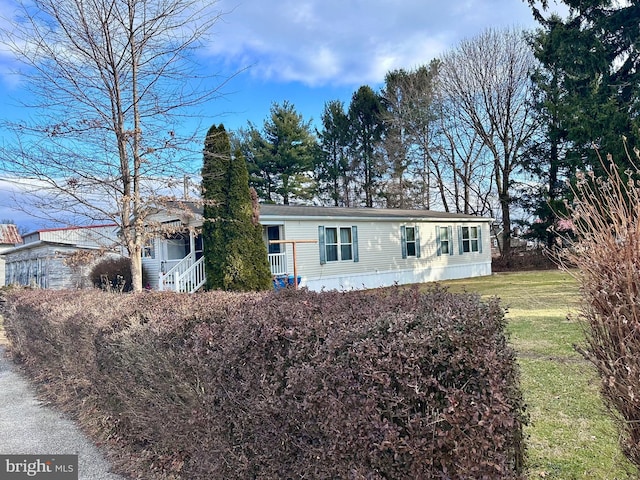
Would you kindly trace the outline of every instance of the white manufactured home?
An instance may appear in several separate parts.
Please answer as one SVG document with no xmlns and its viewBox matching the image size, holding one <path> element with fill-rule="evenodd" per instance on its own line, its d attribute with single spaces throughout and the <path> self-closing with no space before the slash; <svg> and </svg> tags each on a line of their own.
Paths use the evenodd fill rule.
<svg viewBox="0 0 640 480">
<path fill-rule="evenodd" d="M 415 210 L 296 206 L 263 204 L 260 208 L 260 219 L 273 277 L 299 277 L 300 285 L 312 290 L 357 289 L 491 275 L 490 219 L 469 215 Z M 184 232 L 154 239 L 144 250 L 143 265 L 152 281 L 149 287 L 162 290 L 195 291 L 204 284 L 203 251 L 206 247 L 197 232 L 202 223 L 202 217 L 197 211 L 185 216 L 160 216 L 160 222 L 174 224 L 182 221 Z"/>
</svg>

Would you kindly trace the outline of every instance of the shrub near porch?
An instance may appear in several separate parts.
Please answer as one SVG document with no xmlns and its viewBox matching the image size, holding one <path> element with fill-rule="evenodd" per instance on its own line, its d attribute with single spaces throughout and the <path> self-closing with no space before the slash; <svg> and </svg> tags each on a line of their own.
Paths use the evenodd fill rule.
<svg viewBox="0 0 640 480">
<path fill-rule="evenodd" d="M 6 326 L 13 356 L 22 362 L 48 398 L 76 416 L 98 441 L 109 443 L 123 470 L 155 478 L 211 479 L 282 478 L 520 478 L 523 458 L 523 407 L 514 355 L 505 338 L 503 311 L 495 301 L 481 303 L 478 295 L 455 295 L 437 288 L 421 294 L 415 289 L 392 289 L 376 292 L 316 292 L 286 290 L 261 294 L 237 294 L 214 292 L 196 295 L 160 294 L 120 295 L 97 292 L 16 291 L 9 293 Z"/>
</svg>

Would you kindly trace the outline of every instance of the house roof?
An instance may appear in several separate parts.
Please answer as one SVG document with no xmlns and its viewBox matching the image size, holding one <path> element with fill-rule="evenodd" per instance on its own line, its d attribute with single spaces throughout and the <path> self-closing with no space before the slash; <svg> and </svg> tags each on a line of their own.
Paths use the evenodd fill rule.
<svg viewBox="0 0 640 480">
<path fill-rule="evenodd" d="M 0 224 L 0 244 L 11 245 L 15 245 L 23 243 L 23 240 L 17 229 L 16 225 L 12 224 Z"/>
<path fill-rule="evenodd" d="M 72 226 L 52 228 L 40 229 L 31 233 L 59 232 L 57 231 L 84 230 L 103 228 L 107 228 L 110 227 L 115 228 L 119 225 L 110 223 L 110 224 L 87 225 L 85 226 Z"/>
<path fill-rule="evenodd" d="M 115 240 L 116 224 L 104 224 L 98 225 L 66 227 L 37 230 L 24 236 L 22 244 L 18 245 L 2 254 L 6 255 L 31 249 L 39 248 L 43 246 L 52 246 L 69 247 L 83 249 L 98 249 L 109 247 Z"/>
<path fill-rule="evenodd" d="M 317 218 L 330 219 L 335 218 L 348 219 L 395 220 L 442 220 L 446 219 L 480 221 L 491 221 L 492 219 L 469 214 L 460 214 L 434 211 L 430 210 L 404 209 L 360 208 L 332 207 L 286 205 L 260 204 L 260 215 L 261 219 L 272 217 L 305 218 L 313 217 Z"/>
<path fill-rule="evenodd" d="M 430 210 L 406 209 L 360 208 L 313 206 L 291 205 L 260 204 L 260 216 L 261 220 L 283 217 L 294 219 L 303 219 L 316 218 L 329 219 L 338 218 L 342 219 L 399 220 L 431 220 L 438 221 L 446 220 L 493 221 L 488 217 L 481 217 L 470 214 L 449 213 Z M 171 204 L 170 209 L 175 209 L 176 212 L 186 209 L 197 216 L 201 217 L 203 213 L 203 208 L 200 202 L 176 202 Z"/>
</svg>

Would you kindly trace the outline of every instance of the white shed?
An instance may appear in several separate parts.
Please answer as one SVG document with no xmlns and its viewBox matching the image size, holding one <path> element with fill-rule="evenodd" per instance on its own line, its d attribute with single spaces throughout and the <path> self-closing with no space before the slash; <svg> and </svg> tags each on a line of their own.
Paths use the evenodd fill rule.
<svg viewBox="0 0 640 480">
<path fill-rule="evenodd" d="M 92 286 L 88 276 L 91 264 L 84 265 L 78 268 L 72 268 L 65 260 L 78 252 L 93 252 L 100 254 L 119 251 L 117 236 L 117 230 L 115 225 L 96 225 L 94 226 L 45 229 L 26 234 L 23 238 L 24 243 L 4 253 L 6 264 L 6 284 L 12 284 L 54 289 L 87 287 Z"/>
</svg>

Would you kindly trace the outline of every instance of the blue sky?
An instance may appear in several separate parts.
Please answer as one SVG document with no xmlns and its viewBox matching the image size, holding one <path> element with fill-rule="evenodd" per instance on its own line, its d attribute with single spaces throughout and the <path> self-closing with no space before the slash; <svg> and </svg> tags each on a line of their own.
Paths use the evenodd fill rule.
<svg viewBox="0 0 640 480">
<path fill-rule="evenodd" d="M 517 27 L 530 29 L 537 27 L 526 2 L 519 0 L 280 0 L 219 0 L 214 6 L 225 14 L 214 28 L 213 37 L 198 58 L 204 73 L 227 76 L 240 71 L 224 88 L 224 97 L 206 105 L 203 128 L 222 122 L 230 131 L 245 126 L 249 120 L 260 126 L 267 117 L 272 103 L 291 102 L 305 120 L 319 121 L 325 103 L 331 100 L 342 100 L 347 107 L 354 91 L 366 84 L 375 89 L 381 88 L 386 72 L 398 68 L 409 69 L 429 62 L 465 38 L 473 37 L 487 28 Z M 2 120 L 18 121 L 24 113 L 12 105 L 26 93 L 10 72 L 15 66 L 14 59 L 0 47 L 0 116 Z M 13 218 L 19 224 L 29 222 L 29 228 L 39 227 L 12 207 L 6 195 L 8 187 L 0 182 L 0 219 Z M 6 28 L 13 6 L 13 0 L 0 0 L 0 20 Z M 5 140 L 0 129 L 0 142 Z"/>
</svg>

